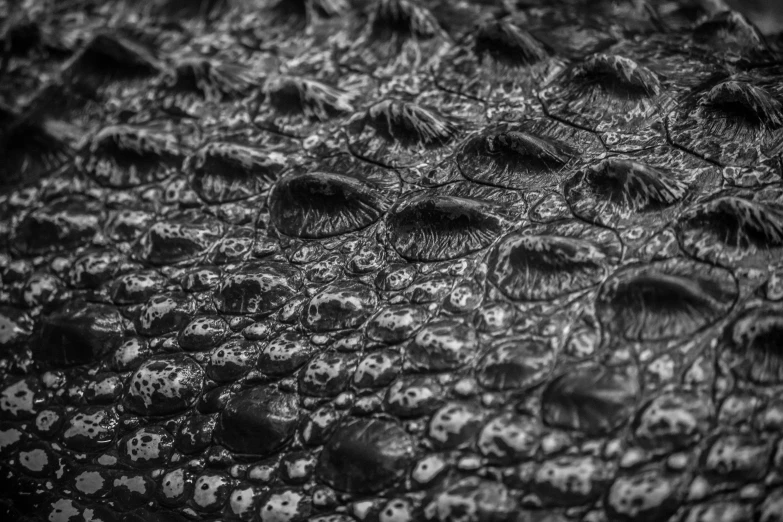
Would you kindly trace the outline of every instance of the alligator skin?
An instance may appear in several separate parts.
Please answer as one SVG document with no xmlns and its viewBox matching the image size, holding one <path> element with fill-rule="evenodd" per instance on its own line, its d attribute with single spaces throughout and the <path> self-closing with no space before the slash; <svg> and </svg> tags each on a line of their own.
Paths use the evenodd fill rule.
<svg viewBox="0 0 783 522">
<path fill-rule="evenodd" d="M 357 6 L 346 0 L 251 2 L 169 0 L 141 6 L 134 2 L 29 2 L 5 8 L 3 33 L 0 228 L 0 467 L 4 518 L 59 522 L 216 520 L 349 522 L 782 521 L 783 517 L 783 220 L 783 69 L 775 38 L 766 39 L 740 14 L 669 2 L 521 2 L 376 0 Z"/>
</svg>

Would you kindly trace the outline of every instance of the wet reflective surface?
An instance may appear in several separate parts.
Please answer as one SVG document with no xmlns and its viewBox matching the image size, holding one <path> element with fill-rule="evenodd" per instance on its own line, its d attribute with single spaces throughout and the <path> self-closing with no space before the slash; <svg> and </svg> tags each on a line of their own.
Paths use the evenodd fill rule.
<svg viewBox="0 0 783 522">
<path fill-rule="evenodd" d="M 731 522 L 783 520 L 783 171 L 783 70 L 778 37 L 765 38 L 742 15 L 686 2 L 455 2 L 420 0 L 334 0 L 183 3 L 165 0 L 140 6 L 125 1 L 1 6 L 3 59 L 0 71 L 0 441 L 1 513 L 10 520 L 109 521 L 528 522 Z"/>
</svg>

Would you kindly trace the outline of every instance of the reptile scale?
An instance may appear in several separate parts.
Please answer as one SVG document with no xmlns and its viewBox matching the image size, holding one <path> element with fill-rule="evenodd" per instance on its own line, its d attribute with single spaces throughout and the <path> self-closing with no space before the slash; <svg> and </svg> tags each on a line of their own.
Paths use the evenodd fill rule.
<svg viewBox="0 0 783 522">
<path fill-rule="evenodd" d="M 32 0 L 2 5 L 0 84 L 0 492 L 3 520 L 166 522 L 221 519 L 260 522 L 631 522 L 774 522 L 783 520 L 783 66 L 779 38 L 765 38 L 748 19 L 718 2 L 355 0 L 97 2 Z"/>
</svg>

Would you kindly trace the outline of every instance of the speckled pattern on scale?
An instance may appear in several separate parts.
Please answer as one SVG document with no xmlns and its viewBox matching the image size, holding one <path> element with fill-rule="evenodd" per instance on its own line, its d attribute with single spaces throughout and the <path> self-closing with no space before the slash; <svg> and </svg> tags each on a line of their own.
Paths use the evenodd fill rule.
<svg viewBox="0 0 783 522">
<path fill-rule="evenodd" d="M 721 1 L 673 0 L 239 0 L 67 1 L 0 2 L 0 498 L 0 519 L 33 522 L 177 522 L 195 520 L 266 522 L 783 522 L 783 36 L 763 35 L 740 13 L 722 9 Z"/>
</svg>

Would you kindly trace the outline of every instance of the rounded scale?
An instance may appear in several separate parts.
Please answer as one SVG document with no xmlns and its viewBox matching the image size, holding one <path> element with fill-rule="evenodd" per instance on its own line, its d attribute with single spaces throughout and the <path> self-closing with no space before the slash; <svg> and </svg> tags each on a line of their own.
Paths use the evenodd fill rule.
<svg viewBox="0 0 783 522">
<path fill-rule="evenodd" d="M 69 486 L 80 495 L 89 498 L 102 498 L 107 496 L 111 492 L 113 474 L 103 469 L 82 468 L 74 472 L 69 478 Z"/>
<path fill-rule="evenodd" d="M 183 354 L 158 356 L 148 360 L 137 369 L 131 378 L 125 397 L 125 403 L 129 409 L 142 415 L 155 416 L 181 412 L 192 406 L 201 393 L 203 382 L 203 370 L 194 360 Z"/>
<path fill-rule="evenodd" d="M 228 325 L 225 320 L 218 316 L 202 316 L 192 319 L 186 326 L 180 330 L 178 337 L 179 346 L 186 351 L 202 351 L 216 346 L 221 343 L 228 334 Z"/>
<path fill-rule="evenodd" d="M 609 367 L 590 364 L 575 368 L 563 374 L 548 384 L 542 395 L 542 416 L 545 423 L 551 426 L 581 431 L 590 436 L 604 435 L 611 432 L 628 421 L 634 412 L 640 389 L 637 373 L 634 367 Z"/>
<path fill-rule="evenodd" d="M 114 280 L 110 289 L 112 301 L 118 305 L 126 305 L 141 304 L 145 302 L 155 294 L 161 291 L 165 288 L 167 281 L 165 277 L 155 271 L 133 271 L 133 272 L 123 275 Z"/>
<path fill-rule="evenodd" d="M 251 228 L 247 227 L 233 230 L 217 243 L 211 252 L 211 261 L 220 265 L 233 262 L 240 262 L 248 257 L 254 249 L 256 232 Z M 267 247 L 263 246 L 262 249 Z"/>
<path fill-rule="evenodd" d="M 231 339 L 215 347 L 211 352 L 208 365 L 206 371 L 207 376 L 218 382 L 231 381 L 237 380 L 250 371 L 255 366 L 259 356 L 258 349 L 254 343 L 241 339 Z"/>
<path fill-rule="evenodd" d="M 547 113 L 560 120 L 568 122 L 581 129 L 600 132 L 607 147 L 617 150 L 637 150 L 645 148 L 651 143 L 661 140 L 660 133 L 655 130 L 653 124 L 659 119 L 662 94 L 666 86 L 657 72 L 629 57 L 598 52 L 580 60 L 572 60 L 541 94 Z M 579 30 L 579 42 L 583 42 L 584 33 Z"/>
<path fill-rule="evenodd" d="M 454 370 L 464 365 L 474 357 L 478 350 L 479 342 L 477 333 L 472 325 L 455 319 L 444 319 L 431 322 L 422 328 L 408 347 L 407 353 L 410 364 L 421 370 L 434 371 Z"/>
<path fill-rule="evenodd" d="M 270 78 L 266 83 L 265 90 L 268 96 L 269 105 L 279 112 L 285 114 L 302 114 L 311 119 L 324 121 L 353 111 L 350 94 L 332 86 L 307 78 L 281 75 Z"/>
<path fill-rule="evenodd" d="M 409 0 L 381 0 L 376 3 L 369 22 L 369 28 L 373 37 L 381 41 L 390 39 L 396 36 L 409 37 L 418 40 L 426 40 L 442 34 L 443 30 L 440 28 L 437 18 L 424 6 Z"/>
<path fill-rule="evenodd" d="M 301 394 L 319 397 L 335 396 L 342 392 L 356 369 L 357 361 L 355 355 L 336 352 L 326 352 L 313 357 L 299 374 L 299 390 Z"/>
<path fill-rule="evenodd" d="M 728 47 L 733 51 L 747 52 L 752 51 L 759 51 L 765 47 L 764 37 L 760 30 L 744 14 L 731 9 L 726 10 L 720 10 L 712 14 L 694 28 L 693 33 L 694 41 L 712 50 L 718 46 L 724 48 Z"/>
<path fill-rule="evenodd" d="M 282 376 L 289 375 L 306 363 L 318 352 L 317 348 L 309 342 L 308 336 L 302 333 L 294 331 L 288 331 L 282 333 L 262 348 L 258 361 L 258 369 L 267 375 Z"/>
<path fill-rule="evenodd" d="M 0 393 L 0 413 L 3 417 L 18 420 L 34 417 L 38 411 L 44 404 L 46 398 L 38 381 L 33 378 L 27 378 L 25 379 L 20 379 L 4 387 Z"/>
<path fill-rule="evenodd" d="M 19 467 L 28 475 L 43 478 L 50 477 L 63 467 L 63 462 L 47 443 L 33 443 L 22 446 L 17 453 L 18 463 Z"/>
<path fill-rule="evenodd" d="M 198 57 L 200 58 L 188 58 L 177 63 L 174 69 L 166 72 L 162 78 L 161 87 L 173 94 L 197 93 L 208 101 L 216 102 L 240 98 L 248 94 L 253 88 L 258 80 L 247 68 L 236 63 Z"/>
<path fill-rule="evenodd" d="M 669 453 L 685 448 L 694 443 L 707 433 L 710 427 L 711 406 L 706 398 L 695 394 L 682 392 L 674 392 L 660 395 L 645 405 L 638 415 L 634 423 L 636 440 L 644 447 Z"/>
<path fill-rule="evenodd" d="M 210 290 L 216 288 L 220 281 L 221 277 L 220 269 L 216 267 L 200 266 L 184 272 L 180 280 L 180 285 L 183 290 L 187 292 L 196 292 Z"/>
<path fill-rule="evenodd" d="M 474 52 L 479 58 L 490 57 L 497 63 L 511 67 L 524 67 L 538 63 L 548 58 L 554 52 L 551 48 L 531 34 L 506 19 L 497 20 L 492 18 L 478 27 L 474 39 Z"/>
<path fill-rule="evenodd" d="M 126 264 L 124 256 L 118 252 L 110 249 L 101 249 L 99 250 L 91 250 L 77 258 L 70 267 L 69 278 L 71 287 L 79 289 L 85 288 L 92 289 L 97 288 L 111 279 Z"/>
<path fill-rule="evenodd" d="M 723 340 L 723 356 L 728 359 L 734 373 L 746 380 L 763 385 L 779 384 L 783 382 L 783 325 L 783 306 L 776 304 L 767 304 L 744 311 L 726 329 Z"/>
<path fill-rule="evenodd" d="M 203 512 L 212 512 L 220 510 L 228 499 L 230 491 L 230 479 L 222 474 L 216 473 L 203 473 L 195 480 L 193 491 L 193 503 L 197 509 Z"/>
<path fill-rule="evenodd" d="M 698 259 L 728 267 L 751 264 L 765 267 L 778 259 L 783 251 L 783 202 L 751 199 L 738 194 L 720 196 L 710 199 L 691 209 L 681 217 L 677 227 L 679 241 L 685 251 Z"/>
<path fill-rule="evenodd" d="M 516 461 L 533 457 L 539 450 L 544 433 L 544 428 L 539 420 L 535 418 L 511 412 L 507 412 L 490 419 L 485 423 L 478 438 L 477 445 L 478 449 L 483 456 L 492 461 L 502 464 L 509 464 Z"/>
<path fill-rule="evenodd" d="M 416 270 L 415 266 L 407 264 L 391 264 L 379 272 L 375 281 L 376 287 L 380 290 L 386 292 L 391 292 L 403 290 L 412 284 L 416 275 Z"/>
<path fill-rule="evenodd" d="M 308 415 L 301 424 L 300 431 L 301 439 L 306 445 L 311 447 L 324 445 L 336 428 L 339 422 L 344 417 L 345 412 L 335 408 L 334 403 L 327 403 Z"/>
<path fill-rule="evenodd" d="M 491 390 L 513 390 L 529 388 L 540 383 L 549 375 L 556 361 L 556 354 L 553 346 L 544 340 L 536 339 L 511 339 L 505 340 L 493 347 L 480 359 L 476 368 L 476 377 L 480 385 Z"/>
<path fill-rule="evenodd" d="M 434 412 L 442 404 L 445 393 L 443 387 L 437 379 L 429 375 L 402 376 L 388 388 L 384 400 L 386 411 L 397 417 L 416 417 Z"/>
<path fill-rule="evenodd" d="M 84 171 L 102 185 L 113 188 L 127 188 L 163 180 L 179 165 L 179 157 L 180 147 L 177 141 L 177 135 L 173 133 L 161 132 L 154 129 L 140 126 L 120 125 L 113 125 L 101 129 L 95 136 L 90 144 L 89 153 L 83 165 Z"/>
<path fill-rule="evenodd" d="M 268 151 L 230 142 L 210 142 L 186 160 L 185 169 L 193 172 L 191 184 L 202 199 L 209 203 L 220 203 L 248 198 L 259 193 L 276 179 L 285 167 L 284 156 L 278 152 Z"/>
<path fill-rule="evenodd" d="M 424 505 L 424 513 L 427 520 L 451 521 L 456 520 L 468 520 L 478 522 L 486 522 L 506 520 L 513 520 L 515 515 L 519 515 L 520 508 L 511 492 L 502 482 L 481 478 L 474 475 L 452 482 L 434 494 L 428 504 Z"/>
<path fill-rule="evenodd" d="M 269 203 L 271 222 L 281 232 L 290 236 L 312 239 L 330 237 L 363 229 L 379 220 L 391 206 L 394 190 L 389 194 L 389 179 L 383 180 L 384 174 L 369 168 L 366 174 L 350 172 L 299 172 L 286 176 L 277 183 L 270 194 Z M 384 173 L 387 179 L 395 175 L 389 173 Z"/>
<path fill-rule="evenodd" d="M 102 304 L 73 301 L 62 308 L 44 318 L 40 330 L 40 337 L 36 345 L 36 351 L 40 359 L 62 366 L 69 366 L 90 363 L 113 350 L 121 340 L 123 331 L 123 320 L 116 308 Z"/>
<path fill-rule="evenodd" d="M 114 501 L 114 505 L 121 505 L 129 509 L 138 508 L 148 503 L 152 500 L 155 489 L 155 482 L 148 476 L 136 472 L 124 473 L 116 473 L 110 494 Z"/>
<path fill-rule="evenodd" d="M 415 277 L 412 284 L 408 285 L 406 289 L 402 292 L 403 296 L 412 303 L 422 305 L 442 302 L 454 288 L 455 284 L 455 278 L 445 274 L 437 272 L 427 274 L 423 274 Z"/>
<path fill-rule="evenodd" d="M 757 130 L 771 132 L 783 127 L 783 104 L 768 90 L 763 87 L 744 81 L 730 79 L 715 85 L 700 96 L 699 107 L 701 114 L 705 117 L 708 129 L 715 135 L 731 138 L 738 138 L 744 134 L 742 130 Z"/>
<path fill-rule="evenodd" d="M 308 329 L 318 332 L 337 330 L 356 327 L 366 319 L 377 309 L 378 299 L 377 295 L 372 288 L 356 281 L 339 281 L 328 286 L 309 300 L 302 311 L 302 322 Z"/>
<path fill-rule="evenodd" d="M 183 468 L 176 468 L 165 473 L 160 479 L 157 494 L 159 502 L 166 506 L 175 506 L 182 505 L 192 494 L 193 476 Z"/>
<path fill-rule="evenodd" d="M 368 322 L 366 334 L 369 339 L 389 344 L 393 344 L 404 341 L 413 335 L 426 321 L 428 317 L 427 311 L 423 307 L 414 305 L 399 304 L 386 307 L 381 310 Z"/>
<path fill-rule="evenodd" d="M 188 322 L 195 311 L 195 301 L 182 292 L 172 292 L 164 294 L 158 294 L 149 299 L 139 310 L 140 312 L 136 320 L 137 330 L 141 335 L 154 336 L 164 335 L 180 330 Z"/>
<path fill-rule="evenodd" d="M 142 238 L 139 245 L 141 249 L 139 254 L 142 259 L 154 265 L 167 265 L 190 260 L 201 255 L 220 238 L 224 229 L 218 220 L 201 212 L 187 211 L 164 220 L 157 221 L 150 227 Z"/>
<path fill-rule="evenodd" d="M 67 296 L 67 291 L 63 288 L 63 283 L 60 279 L 53 275 L 45 273 L 33 273 L 26 281 L 22 293 L 22 297 L 25 305 L 29 307 L 35 307 L 40 306 L 47 309 L 52 307 L 62 299 Z M 14 314 L 13 312 L 9 313 L 9 308 L 0 307 L 0 322 L 3 322 L 3 317 L 8 318 Z M 3 328 L 0 326 L 0 345 L 4 344 L 3 336 L 12 334 L 10 332 L 3 332 Z M 21 311 L 13 310 L 19 315 L 24 315 Z"/>
<path fill-rule="evenodd" d="M 98 31 L 86 42 L 74 63 L 69 68 L 68 72 L 71 82 L 84 88 L 96 89 L 96 94 L 104 94 L 115 90 L 116 84 L 133 79 L 138 80 L 143 79 L 148 80 L 162 71 L 163 65 L 152 50 L 130 36 L 126 37 L 115 31 L 106 29 Z"/>
<path fill-rule="evenodd" d="M 575 215 L 593 223 L 614 228 L 648 224 L 654 226 L 667 220 L 688 192 L 688 186 L 681 176 L 633 160 L 614 158 L 610 158 L 576 174 L 565 184 L 564 191 L 567 202 Z"/>
<path fill-rule="evenodd" d="M 415 457 L 414 440 L 403 428 L 394 422 L 377 419 L 358 419 L 345 422 L 336 429 L 321 453 L 316 471 L 318 478 L 337 490 L 349 493 L 375 493 L 399 481 Z"/>
<path fill-rule="evenodd" d="M 263 387 L 256 387 L 247 390 L 231 398 L 226 406 L 220 414 L 215 436 L 221 443 L 234 452 L 243 454 L 266 455 L 275 452 L 292 437 L 299 422 L 300 410 L 297 399 L 294 395 L 279 392 Z"/>
<path fill-rule="evenodd" d="M 65 412 L 59 408 L 55 407 L 51 409 L 42 409 L 35 418 L 33 430 L 42 438 L 50 438 L 60 433 L 62 427 L 65 419 Z M 7 449 L 9 443 L 6 439 L 5 443 L 0 443 L 0 451 Z"/>
<path fill-rule="evenodd" d="M 617 99 L 631 99 L 653 97 L 658 95 L 662 89 L 661 81 L 657 74 L 629 58 L 623 56 L 600 53 L 596 53 L 573 65 L 563 72 L 562 78 L 567 90 L 583 95 L 588 94 Z"/>
<path fill-rule="evenodd" d="M 98 373 L 87 384 L 84 394 L 85 400 L 90 404 L 111 404 L 116 402 L 122 396 L 124 381 L 119 375 L 112 373 Z"/>
<path fill-rule="evenodd" d="M 283 489 L 272 489 L 262 494 L 258 503 L 259 520 L 262 522 L 275 522 L 279 521 L 292 522 L 300 522 L 318 520 L 310 517 L 311 512 L 313 508 L 314 501 L 298 488 L 287 488 Z"/>
<path fill-rule="evenodd" d="M 19 344 L 26 339 L 32 334 L 33 326 L 33 321 L 26 313 L 16 307 L 4 306 L 0 306 L 0 347 L 5 348 Z"/>
<path fill-rule="evenodd" d="M 119 418 L 114 408 L 94 407 L 87 407 L 75 411 L 66 419 L 62 436 L 62 441 L 65 446 L 77 451 L 90 452 L 105 449 L 112 444 L 119 426 Z"/>
<path fill-rule="evenodd" d="M 645 470 L 617 477 L 609 489 L 605 499 L 606 511 L 612 520 L 624 521 L 655 522 L 667 520 L 677 511 L 682 500 L 683 490 L 683 482 L 681 477 L 675 476 L 668 476 L 656 470 Z"/>
<path fill-rule="evenodd" d="M 120 457 L 127 463 L 136 467 L 144 468 L 165 467 L 173 449 L 173 438 L 165 429 L 159 426 L 151 426 L 137 429 L 125 436 L 119 443 Z"/>
<path fill-rule="evenodd" d="M 261 263 L 263 264 L 247 265 L 235 273 L 225 275 L 215 293 L 214 301 L 218 311 L 231 314 L 267 314 L 273 312 L 294 296 L 301 285 L 301 274 L 289 265 L 274 263 Z"/>
<path fill-rule="evenodd" d="M 612 470 L 601 460 L 593 456 L 563 456 L 545 462 L 536 470 L 533 481 L 533 489 L 547 504 L 555 506 L 577 506 L 596 500 L 608 486 L 612 476 Z"/>
<path fill-rule="evenodd" d="M 2 151 L 4 161 L 0 173 L 0 185 L 4 191 L 12 190 L 16 186 L 32 183 L 60 170 L 66 164 L 71 163 L 73 155 L 72 147 L 81 136 L 83 131 L 75 124 L 65 121 L 48 111 L 47 117 L 32 116 L 29 110 L 16 111 L 4 102 L 0 114 L 4 129 Z M 23 55 L 34 49 L 38 52 L 44 50 L 42 39 L 43 31 L 38 23 L 22 21 L 26 17 L 22 16 L 16 22 L 7 23 L 4 32 L 3 40 L 11 55 Z M 46 97 L 41 95 L 62 88 L 50 83 L 47 88 L 35 93 L 41 99 Z"/>
<path fill-rule="evenodd" d="M 596 301 L 596 313 L 603 327 L 619 339 L 649 341 L 662 341 L 691 335 L 725 317 L 737 298 L 737 281 L 729 271 L 683 258 L 674 258 L 643 265 L 633 265 L 624 267 L 607 279 L 599 291 Z"/>
<path fill-rule="evenodd" d="M 149 358 L 152 354 L 147 342 L 143 338 L 131 337 L 125 340 L 112 354 L 110 365 L 113 370 L 121 372 L 134 370 Z"/>
<path fill-rule="evenodd" d="M 514 321 L 516 309 L 510 303 L 503 301 L 495 301 L 486 303 L 477 310 L 474 320 L 477 330 L 483 333 L 488 333 L 503 330 L 511 326 Z"/>
<path fill-rule="evenodd" d="M 380 388 L 388 386 L 395 379 L 399 373 L 402 365 L 402 357 L 400 353 L 393 349 L 383 349 L 366 355 L 358 364 L 353 379 L 353 385 L 357 388 Z"/>
<path fill-rule="evenodd" d="M 120 209 L 111 211 L 105 226 L 107 236 L 114 241 L 123 242 L 131 242 L 143 234 L 154 220 L 155 216 L 153 213 L 145 210 L 127 209 Z"/>
<path fill-rule="evenodd" d="M 456 162 L 463 175 L 469 179 L 481 183 L 505 188 L 530 190 L 544 188 L 557 182 L 556 174 L 576 156 L 577 152 L 568 145 L 557 140 L 544 136 L 540 136 L 527 132 L 522 128 L 502 126 L 487 130 L 468 140 L 457 155 Z"/>
<path fill-rule="evenodd" d="M 482 428 L 483 422 L 483 412 L 481 407 L 476 404 L 459 402 L 449 402 L 433 414 L 430 420 L 427 434 L 436 448 L 443 449 L 455 449 L 471 443 Z"/>
<path fill-rule="evenodd" d="M 100 228 L 102 212 L 102 206 L 100 202 L 85 197 L 67 196 L 56 200 L 27 214 L 18 224 L 14 231 L 14 244 L 21 253 L 31 255 L 37 255 L 57 250 L 71 249 L 87 242 L 93 238 Z"/>
<path fill-rule="evenodd" d="M 671 113 L 668 123 L 669 133 L 674 142 L 693 153 L 717 164 L 728 166 L 756 168 L 764 161 L 764 157 L 772 158 L 778 154 L 783 127 L 783 108 L 778 87 L 778 79 L 771 75 L 762 73 L 761 75 L 744 75 L 714 74 L 701 81 L 689 95 L 679 103 L 676 110 Z"/>
<path fill-rule="evenodd" d="M 202 451 L 209 447 L 212 442 L 214 429 L 216 424 L 216 418 L 212 415 L 196 415 L 185 418 L 180 426 L 175 438 L 175 446 L 177 450 L 187 455 L 197 453 Z"/>
<path fill-rule="evenodd" d="M 439 261 L 457 258 L 487 247 L 502 231 L 506 222 L 490 205 L 478 200 L 453 196 L 438 195 L 431 192 L 422 192 L 408 198 L 394 208 L 387 221 L 387 237 L 389 242 L 401 256 L 414 261 Z"/>
<path fill-rule="evenodd" d="M 770 441 L 751 433 L 724 433 L 711 440 L 709 445 L 703 451 L 701 461 L 705 475 L 722 478 L 723 480 L 744 483 L 754 482 L 762 479 L 767 473 L 774 448 Z"/>
<path fill-rule="evenodd" d="M 488 277 L 502 293 L 512 299 L 533 301 L 548 300 L 588 288 L 601 282 L 605 277 L 610 266 L 618 261 L 622 248 L 620 242 L 612 232 L 575 221 L 557 223 L 526 228 L 505 236 L 491 252 L 488 261 Z"/>
<path fill-rule="evenodd" d="M 457 133 L 457 127 L 450 121 L 444 118 L 433 110 L 411 103 L 399 100 L 385 100 L 371 106 L 358 118 L 354 118 L 350 124 L 349 131 L 368 125 L 373 128 L 378 135 L 388 142 L 393 142 L 405 147 L 413 147 L 422 146 L 426 148 L 436 148 L 445 145 L 453 139 Z"/>
</svg>

